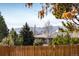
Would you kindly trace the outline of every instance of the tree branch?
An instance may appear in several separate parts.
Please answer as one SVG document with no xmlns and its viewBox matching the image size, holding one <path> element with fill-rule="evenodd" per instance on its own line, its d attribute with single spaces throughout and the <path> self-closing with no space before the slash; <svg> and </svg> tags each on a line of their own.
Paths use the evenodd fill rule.
<svg viewBox="0 0 79 59">
<path fill-rule="evenodd" d="M 72 21 L 77 25 L 79 25 L 78 23 L 73 20 Z M 79 22 L 77 19 L 76 20 Z"/>
<path fill-rule="evenodd" d="M 79 20 L 75 15 L 76 20 L 79 22 Z"/>
</svg>

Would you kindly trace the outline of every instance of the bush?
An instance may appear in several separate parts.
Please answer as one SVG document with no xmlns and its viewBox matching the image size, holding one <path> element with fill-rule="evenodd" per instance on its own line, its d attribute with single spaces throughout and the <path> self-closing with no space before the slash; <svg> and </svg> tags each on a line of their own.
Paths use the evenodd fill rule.
<svg viewBox="0 0 79 59">
<path fill-rule="evenodd" d="M 79 44 L 79 38 L 71 38 L 69 34 L 65 35 L 66 36 L 60 35 L 61 36 L 57 35 L 57 37 L 52 39 L 51 44 L 52 45 L 61 45 L 74 44 Z"/>
<path fill-rule="evenodd" d="M 34 41 L 34 45 L 38 45 L 36 46 L 40 45 L 43 45 L 43 40 L 41 39 L 35 39 Z"/>
<path fill-rule="evenodd" d="M 8 36 L 3 39 L 1 43 L 3 44 L 1 45 L 7 46 L 5 45 L 12 46 L 14 45 L 14 42 L 11 35 L 9 34 Z"/>
<path fill-rule="evenodd" d="M 70 44 L 78 44 L 79 42 L 79 38 L 73 38 L 70 40 Z"/>
<path fill-rule="evenodd" d="M 23 45 L 23 38 L 20 34 L 17 39 L 15 41 L 15 45 L 19 45 L 17 46 Z"/>
<path fill-rule="evenodd" d="M 57 37 L 53 39 L 52 40 L 52 45 L 59 45 L 63 44 L 63 39 L 62 41 L 63 37 L 64 36 L 61 36 L 57 35 Z"/>
</svg>

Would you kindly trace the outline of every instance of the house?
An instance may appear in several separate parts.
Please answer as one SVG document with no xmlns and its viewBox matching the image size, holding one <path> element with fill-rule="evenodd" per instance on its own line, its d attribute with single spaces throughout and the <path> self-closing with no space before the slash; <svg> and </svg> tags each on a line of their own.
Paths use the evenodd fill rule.
<svg viewBox="0 0 79 59">
<path fill-rule="evenodd" d="M 43 39 L 44 44 L 42 45 L 47 46 L 51 39 L 52 39 L 54 38 L 50 36 L 49 38 L 49 36 L 45 34 L 40 34 L 42 35 L 34 35 L 35 39 Z"/>
</svg>

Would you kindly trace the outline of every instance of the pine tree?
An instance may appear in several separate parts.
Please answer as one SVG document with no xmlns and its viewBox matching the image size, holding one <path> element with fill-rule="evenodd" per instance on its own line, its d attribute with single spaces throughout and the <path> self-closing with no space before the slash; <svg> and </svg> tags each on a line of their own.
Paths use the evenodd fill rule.
<svg viewBox="0 0 79 59">
<path fill-rule="evenodd" d="M 0 15 L 0 41 L 1 43 L 2 39 L 8 35 L 8 29 L 3 17 L 3 16 Z"/>
<path fill-rule="evenodd" d="M 25 27 L 24 25 L 21 31 L 20 30 L 20 35 L 24 36 L 23 37 L 23 45 L 33 45 L 34 39 L 32 30 L 31 32 L 30 29 L 27 23 L 26 22 Z"/>
</svg>

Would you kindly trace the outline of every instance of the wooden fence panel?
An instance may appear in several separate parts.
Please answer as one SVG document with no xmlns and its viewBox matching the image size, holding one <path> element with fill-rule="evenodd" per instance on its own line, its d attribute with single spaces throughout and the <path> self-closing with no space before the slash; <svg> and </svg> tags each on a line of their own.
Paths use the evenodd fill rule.
<svg viewBox="0 0 79 59">
<path fill-rule="evenodd" d="M 12 46 L 8 49 L 10 49 L 10 56 L 15 56 L 16 54 L 15 55 L 16 51 L 16 47 Z"/>
<path fill-rule="evenodd" d="M 52 56 L 54 53 L 53 48 L 54 47 L 50 46 L 45 47 L 47 48 L 46 53 L 47 56 Z"/>
<path fill-rule="evenodd" d="M 74 48 L 74 54 L 73 52 L 74 56 L 77 56 L 77 45 L 75 45 Z"/>
<path fill-rule="evenodd" d="M 6 56 L 10 55 L 10 52 L 8 51 L 10 51 L 8 46 L 3 47 L 5 46 L 0 46 L 0 56 Z"/>
<path fill-rule="evenodd" d="M 77 56 L 79 56 L 79 45 L 76 46 L 77 49 L 76 53 L 77 51 Z"/>
<path fill-rule="evenodd" d="M 41 56 L 46 56 L 47 52 L 47 47 L 46 46 L 42 46 L 41 49 Z"/>
<path fill-rule="evenodd" d="M 66 47 L 68 47 L 68 45 L 66 46 L 65 44 L 64 48 L 64 52 L 63 55 L 66 56 L 70 55 L 69 54 L 69 50 L 67 49 L 70 49 Z M 61 50 L 60 51 L 61 53 Z"/>
<path fill-rule="evenodd" d="M 27 51 L 28 56 L 34 56 L 34 46 L 28 46 Z"/>
<path fill-rule="evenodd" d="M 74 56 L 76 54 L 76 50 L 75 45 L 71 45 L 71 56 Z M 74 51 L 75 51 L 75 52 L 74 53 Z"/>
<path fill-rule="evenodd" d="M 18 46 L 14 48 L 15 51 L 13 55 L 15 55 L 18 56 L 16 55 L 20 56 L 21 52 L 19 49 L 19 47 Z M 20 49 L 21 49 L 21 48 L 20 47 Z"/>
<path fill-rule="evenodd" d="M 24 45 L 24 56 L 28 56 L 28 47 L 25 47 Z"/>
<path fill-rule="evenodd" d="M 54 46 L 0 46 L 0 56 L 79 56 L 79 45 L 56 45 Z"/>
<path fill-rule="evenodd" d="M 41 56 L 41 46 L 35 46 L 34 49 L 34 55 L 37 56 Z"/>
<path fill-rule="evenodd" d="M 68 44 L 66 47 L 65 45 L 65 54 L 66 56 L 70 56 L 71 52 L 71 48 Z"/>
</svg>

